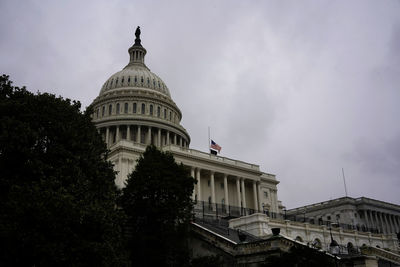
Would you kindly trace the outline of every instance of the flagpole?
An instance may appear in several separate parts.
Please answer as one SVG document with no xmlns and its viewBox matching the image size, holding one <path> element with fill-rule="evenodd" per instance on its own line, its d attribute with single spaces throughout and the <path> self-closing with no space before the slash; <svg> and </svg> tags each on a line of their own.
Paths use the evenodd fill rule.
<svg viewBox="0 0 400 267">
<path fill-rule="evenodd" d="M 210 143 L 211 145 L 210 140 L 210 128 L 208 125 L 208 144 L 207 149 L 209 153 L 211 153 L 210 150 Z"/>
</svg>

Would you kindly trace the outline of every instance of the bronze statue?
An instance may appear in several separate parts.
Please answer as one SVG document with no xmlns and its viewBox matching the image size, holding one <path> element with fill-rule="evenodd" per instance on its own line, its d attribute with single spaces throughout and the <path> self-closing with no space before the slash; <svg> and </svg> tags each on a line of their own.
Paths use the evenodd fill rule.
<svg viewBox="0 0 400 267">
<path fill-rule="evenodd" d="M 140 39 L 141 29 L 140 31 L 140 26 L 138 26 L 135 32 L 136 39 Z"/>
</svg>

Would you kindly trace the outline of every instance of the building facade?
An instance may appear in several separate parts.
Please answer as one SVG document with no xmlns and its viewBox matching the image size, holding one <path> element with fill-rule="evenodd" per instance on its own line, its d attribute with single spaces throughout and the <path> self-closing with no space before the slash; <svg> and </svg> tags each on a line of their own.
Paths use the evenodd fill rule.
<svg viewBox="0 0 400 267">
<path fill-rule="evenodd" d="M 103 85 L 99 95 L 92 104 L 94 110 L 93 121 L 98 129 L 110 150 L 109 158 L 117 172 L 116 183 L 119 187 L 123 187 L 129 173 L 133 170 L 137 160 L 148 145 L 154 145 L 162 150 L 171 152 L 174 156 L 176 161 L 190 167 L 192 176 L 196 178 L 197 182 L 193 195 L 193 199 L 201 202 L 237 207 L 246 210 L 245 214 L 256 211 L 266 210 L 271 212 L 278 213 L 281 206 L 277 196 L 277 181 L 275 175 L 263 172 L 258 165 L 210 154 L 189 148 L 190 136 L 181 124 L 182 113 L 171 97 L 170 91 L 164 82 L 145 65 L 146 49 L 141 45 L 140 32 L 137 31 L 135 42 L 128 50 L 129 56 L 129 63 L 120 71 L 112 75 Z"/>
<path fill-rule="evenodd" d="M 196 204 L 195 209 L 204 219 L 208 217 L 216 219 L 238 217 L 229 222 L 230 228 L 243 230 L 262 238 L 270 234 L 273 227 L 282 229 L 281 233 L 288 238 L 296 239 L 306 243 L 316 244 L 321 248 L 327 248 L 333 236 L 344 248 L 351 244 L 356 246 L 369 245 L 398 250 L 398 242 L 393 233 L 399 230 L 399 206 L 364 198 L 358 199 L 345 198 L 341 200 L 330 201 L 287 211 L 287 215 L 293 217 L 295 221 L 287 220 L 282 203 L 278 200 L 277 189 L 278 182 L 274 174 L 263 172 L 258 165 L 215 155 L 189 148 L 191 137 L 181 124 L 182 113 L 174 101 L 166 84 L 145 65 L 146 50 L 141 43 L 139 28 L 136 32 L 135 43 L 128 49 L 129 63 L 121 70 L 112 75 L 103 85 L 99 95 L 92 103 L 94 112 L 92 116 L 93 121 L 106 143 L 110 151 L 109 158 L 117 172 L 116 181 L 117 186 L 123 187 L 129 173 L 133 171 L 137 160 L 148 145 L 155 145 L 161 150 L 171 152 L 176 161 L 190 168 L 191 174 L 197 181 L 192 197 Z M 327 225 L 316 223 L 320 221 L 328 221 L 357 226 L 353 229 L 345 229 L 339 225 L 338 228 L 328 230 Z M 363 227 L 367 229 L 379 229 L 374 233 L 362 233 L 358 231 Z M 300 216 L 304 217 L 303 223 L 296 220 Z"/>
<path fill-rule="evenodd" d="M 305 217 L 307 222 L 315 223 L 320 225 L 327 221 L 343 226 L 343 228 L 355 229 L 360 231 L 367 232 L 390 234 L 396 234 L 400 232 L 400 206 L 398 205 L 381 201 L 363 197 L 358 198 L 345 197 L 300 207 L 293 209 L 287 210 L 287 216 L 295 220 L 300 221 Z"/>
</svg>

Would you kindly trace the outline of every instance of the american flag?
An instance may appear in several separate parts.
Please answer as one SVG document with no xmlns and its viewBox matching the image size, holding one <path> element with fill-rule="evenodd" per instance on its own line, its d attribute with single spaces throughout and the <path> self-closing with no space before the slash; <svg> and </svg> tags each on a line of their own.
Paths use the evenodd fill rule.
<svg viewBox="0 0 400 267">
<path fill-rule="evenodd" d="M 220 146 L 212 140 L 211 139 L 211 144 L 210 148 L 217 150 L 218 150 L 219 153 L 222 148 L 220 147 L 222 146 Z"/>
</svg>

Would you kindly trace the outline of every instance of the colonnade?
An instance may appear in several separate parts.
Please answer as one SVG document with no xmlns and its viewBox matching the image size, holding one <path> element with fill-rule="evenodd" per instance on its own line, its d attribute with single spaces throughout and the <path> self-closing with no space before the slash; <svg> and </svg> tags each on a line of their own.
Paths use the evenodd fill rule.
<svg viewBox="0 0 400 267">
<path fill-rule="evenodd" d="M 217 172 L 196 167 L 191 167 L 191 174 L 197 181 L 192 198 L 197 201 L 203 201 L 213 203 L 223 204 L 227 206 L 237 206 L 246 209 L 248 208 L 261 211 L 263 209 L 260 198 L 262 194 L 259 181 L 253 180 L 248 178 L 240 177 L 224 173 Z M 220 184 L 224 191 L 219 194 L 216 193 L 216 185 Z M 245 195 L 250 192 L 251 197 Z M 203 185 L 207 182 L 207 187 Z M 207 192 L 202 192 L 206 188 Z M 229 192 L 232 190 L 237 192 Z M 216 198 L 218 194 L 220 198 Z M 231 196 L 234 199 L 230 199 Z"/>
<path fill-rule="evenodd" d="M 177 145 L 181 147 L 188 147 L 189 143 L 186 139 L 177 133 L 156 127 L 136 125 L 118 125 L 114 126 L 102 127 L 98 129 L 106 143 L 108 147 L 117 142 L 121 140 L 134 141 L 132 142 L 148 145 L 152 144 L 159 147 L 172 144 Z"/>
<path fill-rule="evenodd" d="M 367 227 L 377 229 L 381 232 L 386 234 L 391 233 L 399 233 L 400 231 L 400 216 L 398 215 L 391 214 L 374 210 L 365 209 L 360 211 L 362 212 Z"/>
</svg>

